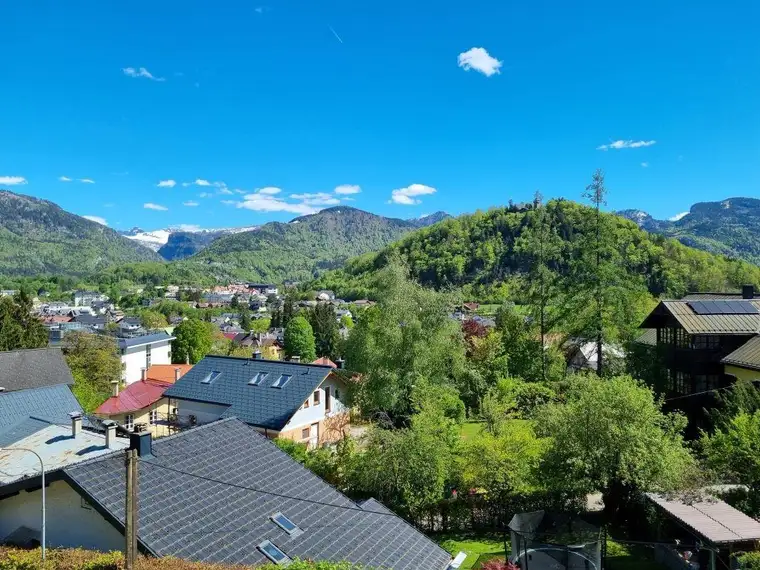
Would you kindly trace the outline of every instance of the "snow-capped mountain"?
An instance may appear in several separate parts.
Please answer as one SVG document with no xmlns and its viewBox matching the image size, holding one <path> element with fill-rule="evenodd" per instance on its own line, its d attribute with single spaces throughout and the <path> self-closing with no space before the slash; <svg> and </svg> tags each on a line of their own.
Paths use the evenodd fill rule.
<svg viewBox="0 0 760 570">
<path fill-rule="evenodd" d="M 195 253 L 221 236 L 256 230 L 259 226 L 253 226 L 233 228 L 209 229 L 191 225 L 180 225 L 167 228 L 148 231 L 135 227 L 127 231 L 121 232 L 121 234 L 160 254 L 166 259 L 176 259 L 187 255 L 178 256 L 173 253 L 163 251 L 170 242 L 178 238 L 189 238 L 197 245 L 190 254 Z"/>
</svg>

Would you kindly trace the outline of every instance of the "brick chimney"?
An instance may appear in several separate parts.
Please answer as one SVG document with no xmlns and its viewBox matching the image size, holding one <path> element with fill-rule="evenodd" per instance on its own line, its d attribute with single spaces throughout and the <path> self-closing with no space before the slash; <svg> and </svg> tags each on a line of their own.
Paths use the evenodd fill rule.
<svg viewBox="0 0 760 570">
<path fill-rule="evenodd" d="M 116 441 L 116 423 L 111 420 L 106 420 L 102 423 L 105 427 L 106 447 L 109 449 L 114 449 Z"/>
<path fill-rule="evenodd" d="M 178 367 L 174 369 L 174 378 L 175 382 L 179 380 L 181 376 L 181 369 Z"/>
<path fill-rule="evenodd" d="M 754 286 L 752 285 L 744 285 L 742 288 L 742 298 L 745 299 L 750 299 L 748 300 L 754 299 Z"/>
<path fill-rule="evenodd" d="M 71 425 L 72 437 L 75 438 L 81 433 L 82 427 L 82 417 L 80 412 L 73 412 L 69 414 L 71 421 Z"/>
<path fill-rule="evenodd" d="M 141 368 L 141 380 L 143 381 L 147 380 L 147 368 Z"/>
<path fill-rule="evenodd" d="M 114 397 L 118 397 L 120 389 L 120 384 L 118 380 L 117 381 L 113 381 L 111 382 L 112 392 L 112 396 Z"/>
</svg>

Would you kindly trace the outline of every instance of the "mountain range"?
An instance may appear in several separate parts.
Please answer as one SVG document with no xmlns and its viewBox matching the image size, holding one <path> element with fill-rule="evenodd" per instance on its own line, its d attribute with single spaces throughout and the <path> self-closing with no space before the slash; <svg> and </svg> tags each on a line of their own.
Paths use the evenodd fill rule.
<svg viewBox="0 0 760 570">
<path fill-rule="evenodd" d="M 641 228 L 647 231 L 678 239 L 682 243 L 688 246 L 760 264 L 760 199 L 737 197 L 715 202 L 702 202 L 694 204 L 689 211 L 669 220 L 658 220 L 641 210 L 624 210 L 616 213 L 633 221 Z"/>
</svg>

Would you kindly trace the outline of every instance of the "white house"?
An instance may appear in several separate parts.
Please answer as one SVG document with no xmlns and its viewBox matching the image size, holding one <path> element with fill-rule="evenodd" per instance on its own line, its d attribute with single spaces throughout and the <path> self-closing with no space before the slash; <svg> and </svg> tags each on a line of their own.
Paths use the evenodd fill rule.
<svg viewBox="0 0 760 570">
<path fill-rule="evenodd" d="M 175 338 L 166 333 L 153 334 L 124 339 L 117 339 L 121 357 L 122 369 L 122 379 L 127 385 L 142 379 L 142 370 L 157 364 L 171 364 L 171 342 Z"/>
<path fill-rule="evenodd" d="M 90 306 L 94 302 L 107 301 L 109 296 L 93 291 L 77 290 L 74 294 L 73 298 L 75 307 Z"/>
</svg>

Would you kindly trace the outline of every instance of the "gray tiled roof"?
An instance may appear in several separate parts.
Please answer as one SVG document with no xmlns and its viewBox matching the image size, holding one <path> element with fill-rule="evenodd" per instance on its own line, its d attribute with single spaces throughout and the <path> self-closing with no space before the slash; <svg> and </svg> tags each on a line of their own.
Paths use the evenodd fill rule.
<svg viewBox="0 0 760 570">
<path fill-rule="evenodd" d="M 0 441 L 7 443 L 26 436 L 36 431 L 34 423 L 25 421 L 31 416 L 59 424 L 67 424 L 70 420 L 69 413 L 76 411 L 83 413 L 82 408 L 68 386 L 63 383 L 56 386 L 51 386 L 5 393 L 0 393 Z"/>
<path fill-rule="evenodd" d="M 287 362 L 217 356 L 206 356 L 163 394 L 167 397 L 228 405 L 223 417 L 236 417 L 252 425 L 277 430 L 282 429 L 293 415 L 332 370 L 329 366 Z M 283 374 L 292 375 L 290 381 L 281 389 L 270 387 Z M 247 384 L 259 371 L 269 374 L 260 385 L 254 386 Z M 205 384 L 201 381 L 213 371 L 222 372 L 211 384 Z"/>
<path fill-rule="evenodd" d="M 119 348 L 121 349 L 149 344 L 169 340 L 174 340 L 174 337 L 166 333 L 157 333 L 155 334 L 146 335 L 125 339 L 117 339 Z"/>
<path fill-rule="evenodd" d="M 5 393 L 13 391 L 59 384 L 73 384 L 74 382 L 71 372 L 63 357 L 60 348 L 42 348 L 40 349 L 28 349 L 4 352 L 0 352 L 0 388 L 4 388 Z"/>
<path fill-rule="evenodd" d="M 451 556 L 428 538 L 398 517 L 382 510 L 375 501 L 366 511 L 281 451 L 269 440 L 239 420 L 229 418 L 153 442 L 152 457 L 142 457 L 139 462 L 139 539 L 148 550 L 158 556 L 171 556 L 206 562 L 253 565 L 268 562 L 255 546 L 268 539 L 293 558 L 339 561 L 344 560 L 372 567 L 399 570 L 445 570 Z M 123 524 L 124 502 L 124 454 L 114 454 L 108 457 L 64 469 L 66 476 L 107 516 Z M 281 511 L 304 532 L 292 538 L 268 518 Z"/>
<path fill-rule="evenodd" d="M 696 314 L 687 301 L 666 301 L 661 302 L 661 306 L 670 313 L 689 334 L 741 335 L 753 335 L 760 333 L 760 314 Z M 745 301 L 751 303 L 760 310 L 760 301 Z M 649 328 L 648 324 L 651 314 L 641 327 Z"/>
<path fill-rule="evenodd" d="M 653 329 L 646 329 L 644 333 L 637 337 L 634 341 L 635 343 L 644 345 L 653 346 L 657 346 L 657 329 L 651 328 Z"/>
<path fill-rule="evenodd" d="M 759 370 L 760 370 L 760 335 L 754 337 L 724 358 L 721 363 Z"/>
</svg>

